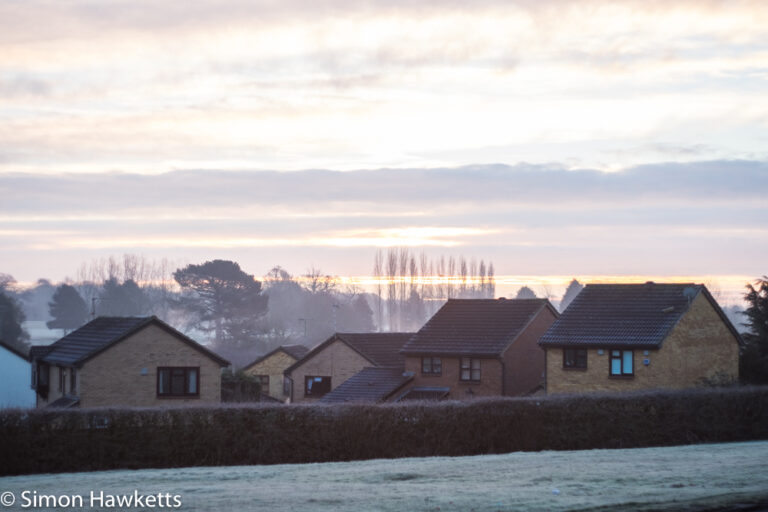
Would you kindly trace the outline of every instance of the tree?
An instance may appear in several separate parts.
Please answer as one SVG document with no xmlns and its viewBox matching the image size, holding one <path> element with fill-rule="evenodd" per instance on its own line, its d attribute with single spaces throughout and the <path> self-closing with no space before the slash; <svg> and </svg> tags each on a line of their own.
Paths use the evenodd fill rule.
<svg viewBox="0 0 768 512">
<path fill-rule="evenodd" d="M 267 312 L 268 298 L 262 291 L 261 283 L 254 276 L 243 271 L 237 263 L 226 260 L 212 260 L 199 265 L 191 264 L 174 272 L 173 277 L 183 290 L 177 303 L 179 307 L 193 314 L 195 318 L 192 326 L 204 332 L 214 332 L 214 339 L 217 344 L 231 346 L 255 341 L 260 333 L 259 318 Z"/>
<path fill-rule="evenodd" d="M 574 278 L 569 284 L 566 289 L 562 299 L 559 306 L 560 312 L 563 312 L 584 287 L 579 281 Z"/>
<path fill-rule="evenodd" d="M 15 346 L 23 346 L 29 337 L 27 333 L 23 328 L 23 323 L 25 320 L 24 312 L 18 302 L 2 288 L 0 288 L 0 339 Z"/>
<path fill-rule="evenodd" d="M 78 328 L 86 322 L 88 314 L 87 306 L 84 300 L 73 286 L 66 284 L 62 284 L 56 290 L 49 305 L 49 311 L 52 319 L 45 324 L 51 329 L 63 329 L 67 331 Z"/>
<path fill-rule="evenodd" d="M 97 310 L 100 315 L 107 316 L 140 316 L 148 314 L 151 308 L 148 299 L 136 282 L 130 279 L 120 284 L 117 279 L 113 277 L 105 281 L 103 287 L 103 291 L 100 296 Z"/>
<path fill-rule="evenodd" d="M 740 376 L 744 382 L 756 384 L 768 384 L 768 276 L 764 276 L 754 282 L 754 286 L 749 283 L 746 287 L 748 291 L 744 297 L 749 306 L 744 313 L 747 319 L 744 325 L 748 327 L 750 331 L 742 334 L 745 344 L 740 355 Z"/>
<path fill-rule="evenodd" d="M 516 299 L 531 299 L 536 298 L 536 294 L 532 289 L 527 286 L 522 286 L 518 291 L 516 295 Z"/>
</svg>

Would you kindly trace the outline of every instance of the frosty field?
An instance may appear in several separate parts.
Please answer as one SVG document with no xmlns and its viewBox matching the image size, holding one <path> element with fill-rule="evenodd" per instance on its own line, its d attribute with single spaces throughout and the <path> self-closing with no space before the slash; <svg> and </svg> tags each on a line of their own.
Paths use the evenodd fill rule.
<svg viewBox="0 0 768 512">
<path fill-rule="evenodd" d="M 659 448 L 523 453 L 487 456 L 423 458 L 316 464 L 193 468 L 34 475 L 0 478 L 0 493 L 12 492 L 16 499 L 14 505 L 4 510 L 47 510 L 51 507 L 22 507 L 21 494 L 83 496 L 85 506 L 76 510 L 100 510 L 89 506 L 90 491 L 112 495 L 178 494 L 183 505 L 176 510 L 239 510 L 360 512 L 365 511 L 415 511 L 576 510 L 602 508 L 613 510 L 708 510 L 746 504 L 768 503 L 768 441 Z"/>
</svg>

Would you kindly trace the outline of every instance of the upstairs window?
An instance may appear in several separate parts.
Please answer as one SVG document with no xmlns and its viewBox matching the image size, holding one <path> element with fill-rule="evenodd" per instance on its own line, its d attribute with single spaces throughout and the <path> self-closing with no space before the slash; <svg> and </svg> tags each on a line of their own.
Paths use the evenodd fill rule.
<svg viewBox="0 0 768 512">
<path fill-rule="evenodd" d="M 563 368 L 568 369 L 587 369 L 587 349 L 563 349 Z"/>
<path fill-rule="evenodd" d="M 199 397 L 199 368 L 195 367 L 159 367 L 157 373 L 157 393 L 158 397 Z"/>
<path fill-rule="evenodd" d="M 611 350 L 610 359 L 610 376 L 633 376 L 633 350 Z"/>
<path fill-rule="evenodd" d="M 422 375 L 438 376 L 442 374 L 442 362 L 440 357 L 426 357 L 422 359 Z"/>
<path fill-rule="evenodd" d="M 331 376 L 305 376 L 305 396 L 312 397 L 320 397 L 331 391 Z"/>
<path fill-rule="evenodd" d="M 460 363 L 460 381 L 469 382 L 480 382 L 481 378 L 481 363 L 480 359 L 474 358 L 461 358 Z"/>
</svg>

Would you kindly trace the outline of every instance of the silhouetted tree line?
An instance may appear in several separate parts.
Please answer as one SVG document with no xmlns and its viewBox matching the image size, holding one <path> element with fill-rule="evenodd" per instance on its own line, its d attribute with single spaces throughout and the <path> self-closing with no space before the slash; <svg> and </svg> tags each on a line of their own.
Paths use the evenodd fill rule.
<svg viewBox="0 0 768 512">
<path fill-rule="evenodd" d="M 12 276 L 0 273 L 0 339 L 24 350 L 29 337 L 22 326 L 26 319 L 46 321 L 48 327 L 66 332 L 76 329 L 95 316 L 136 316 L 155 315 L 197 339 L 211 341 L 214 349 L 239 366 L 282 344 L 300 343 L 311 347 L 337 332 L 416 331 L 449 298 L 493 298 L 495 294 L 494 264 L 454 257 L 430 259 L 423 253 L 417 255 L 406 249 L 392 249 L 375 253 L 373 294 L 354 286 L 341 287 L 339 278 L 312 267 L 303 274 L 293 275 L 278 265 L 261 279 L 243 271 L 235 261 L 217 260 L 175 268 L 167 259 L 155 262 L 134 255 L 98 260 L 80 267 L 77 278 L 56 286 L 43 278 L 29 289 L 20 290 Z M 729 316 L 740 318 L 735 324 L 741 331 L 745 344 L 741 351 L 740 374 L 743 382 L 768 384 L 768 277 L 764 276 L 748 286 L 744 297 L 748 307 L 744 312 L 728 309 Z M 568 285 L 560 303 L 563 312 L 584 286 L 574 278 Z M 522 286 L 515 298 L 531 298 L 537 296 L 528 286 Z"/>
<path fill-rule="evenodd" d="M 377 251 L 374 258 L 373 275 L 375 286 L 375 310 L 376 322 L 380 330 L 399 331 L 404 332 L 416 330 L 447 300 L 453 298 L 493 298 L 495 294 L 495 272 L 493 263 L 486 264 L 484 260 L 477 261 L 473 259 L 468 261 L 462 256 L 457 259 L 453 256 L 429 259 L 425 253 L 416 254 L 405 248 L 390 248 L 385 254 L 382 250 Z"/>
</svg>

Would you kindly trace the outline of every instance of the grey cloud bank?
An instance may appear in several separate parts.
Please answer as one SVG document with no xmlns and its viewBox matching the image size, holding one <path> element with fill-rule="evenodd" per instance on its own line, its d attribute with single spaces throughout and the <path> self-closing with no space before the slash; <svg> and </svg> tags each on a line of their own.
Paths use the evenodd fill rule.
<svg viewBox="0 0 768 512">
<path fill-rule="evenodd" d="M 650 208 L 662 202 L 668 207 L 687 206 L 704 201 L 721 205 L 726 202 L 744 208 L 764 200 L 768 185 L 768 162 L 717 161 L 680 164 L 676 163 L 641 166 L 610 173 L 593 170 L 567 170 L 559 166 L 519 165 L 480 165 L 449 169 L 388 169 L 342 172 L 315 170 L 291 172 L 189 170 L 150 175 L 116 173 L 44 175 L 0 173 L 0 192 L 5 196 L 0 211 L 3 215 L 84 214 L 123 213 L 147 210 L 187 209 L 192 205 L 198 208 L 262 207 L 283 205 L 292 208 L 322 205 L 330 206 L 330 213 L 337 205 L 403 205 L 410 211 L 467 202 L 485 205 L 502 201 L 507 207 L 522 206 L 556 209 L 569 205 L 624 208 L 634 205 Z M 188 210 L 185 215 L 196 215 Z"/>
<path fill-rule="evenodd" d="M 58 175 L 0 174 L 0 255 L 5 271 L 25 281 L 44 276 L 59 279 L 72 274 L 82 260 L 130 251 L 182 261 L 231 256 L 259 275 L 277 263 L 300 272 L 313 263 L 335 274 L 367 274 L 374 248 L 408 244 L 430 252 L 493 258 L 499 274 L 566 274 L 762 275 L 768 246 L 768 163 L 751 161 L 713 161 L 686 164 L 648 165 L 613 173 L 591 170 L 567 170 L 557 165 L 479 165 L 448 169 L 387 169 L 344 172 L 318 170 L 294 172 L 189 170 L 153 175 L 119 174 L 70 174 Z"/>
</svg>

